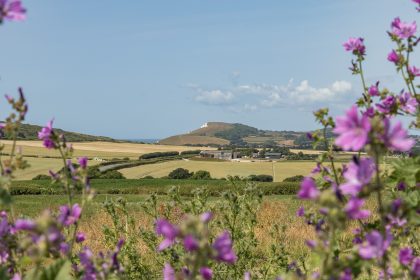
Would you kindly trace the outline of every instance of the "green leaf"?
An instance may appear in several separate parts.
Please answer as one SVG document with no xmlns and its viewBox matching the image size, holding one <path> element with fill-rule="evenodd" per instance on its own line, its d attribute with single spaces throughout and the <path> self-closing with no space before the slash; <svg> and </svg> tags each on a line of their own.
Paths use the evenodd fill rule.
<svg viewBox="0 0 420 280">
<path fill-rule="evenodd" d="M 2 188 L 0 188 L 0 205 L 7 205 L 11 203 L 12 201 L 11 195 L 10 194 L 6 189 Z"/>
</svg>

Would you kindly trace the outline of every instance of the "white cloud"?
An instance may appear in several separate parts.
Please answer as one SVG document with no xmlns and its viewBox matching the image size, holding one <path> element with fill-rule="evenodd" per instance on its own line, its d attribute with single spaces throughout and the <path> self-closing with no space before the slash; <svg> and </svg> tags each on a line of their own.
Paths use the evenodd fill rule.
<svg viewBox="0 0 420 280">
<path fill-rule="evenodd" d="M 195 100 L 198 102 L 210 105 L 223 105 L 230 104 L 232 101 L 234 97 L 233 93 L 228 91 L 229 92 L 224 92 L 220 90 L 216 90 L 206 91 L 200 90 L 200 94 L 195 97 Z"/>
<path fill-rule="evenodd" d="M 286 85 L 279 84 L 240 84 L 226 90 L 217 89 L 211 90 L 204 90 L 199 87 L 191 87 L 197 94 L 194 99 L 198 102 L 210 105 L 229 105 L 229 110 L 237 112 L 255 111 L 262 107 L 269 108 L 279 106 L 295 106 L 295 108 L 313 108 L 315 104 L 319 106 L 323 103 L 344 103 L 352 97 L 348 93 L 352 91 L 352 86 L 349 82 L 341 80 L 337 81 L 326 87 L 315 87 L 310 84 L 308 80 L 302 80 L 299 84 L 295 85 L 292 78 Z"/>
</svg>

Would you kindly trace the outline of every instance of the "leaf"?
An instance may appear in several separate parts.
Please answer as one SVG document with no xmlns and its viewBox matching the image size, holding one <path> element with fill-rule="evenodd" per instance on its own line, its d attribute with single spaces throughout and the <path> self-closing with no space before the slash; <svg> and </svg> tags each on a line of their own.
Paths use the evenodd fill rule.
<svg viewBox="0 0 420 280">
<path fill-rule="evenodd" d="M 27 280 L 71 280 L 75 279 L 71 276 L 71 264 L 68 260 L 62 259 L 58 260 L 54 263 L 44 268 L 42 268 L 37 273 L 35 269 L 34 269 L 29 272 L 24 279 Z"/>
<path fill-rule="evenodd" d="M 0 205 L 7 205 L 11 203 L 12 201 L 10 193 L 5 189 L 4 188 L 0 188 Z"/>
<path fill-rule="evenodd" d="M 392 163 L 394 169 L 392 173 L 389 177 L 388 183 L 394 186 L 400 182 L 403 181 L 413 188 L 420 179 L 420 157 L 416 158 L 410 158 L 397 160 Z"/>
</svg>

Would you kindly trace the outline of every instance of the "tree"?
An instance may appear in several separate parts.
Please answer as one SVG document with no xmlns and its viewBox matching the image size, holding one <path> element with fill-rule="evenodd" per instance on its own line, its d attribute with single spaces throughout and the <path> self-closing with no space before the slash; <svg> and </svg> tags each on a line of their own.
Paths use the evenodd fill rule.
<svg viewBox="0 0 420 280">
<path fill-rule="evenodd" d="M 207 180 L 211 179 L 211 177 L 210 172 L 204 170 L 200 170 L 196 172 L 192 175 L 191 179 L 202 180 Z"/>
<path fill-rule="evenodd" d="M 190 173 L 189 170 L 182 168 L 177 168 L 169 173 L 168 176 L 171 179 L 186 179 L 190 178 L 193 174 L 194 173 Z"/>
</svg>

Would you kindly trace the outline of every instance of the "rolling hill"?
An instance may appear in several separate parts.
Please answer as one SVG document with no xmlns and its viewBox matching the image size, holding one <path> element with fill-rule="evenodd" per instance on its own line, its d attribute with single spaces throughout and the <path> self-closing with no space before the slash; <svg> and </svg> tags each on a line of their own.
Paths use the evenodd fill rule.
<svg viewBox="0 0 420 280">
<path fill-rule="evenodd" d="M 100 141 L 116 142 L 116 140 L 110 137 L 96 136 L 84 134 L 73 132 L 65 131 L 61 129 L 55 128 L 56 133 L 62 134 L 66 137 L 67 141 L 74 142 Z M 42 128 L 41 126 L 29 124 L 22 124 L 19 128 L 17 135 L 17 140 L 38 140 L 38 133 Z M 11 139 L 11 137 L 7 135 L 2 136 L 4 137 L 0 137 L 0 139 Z"/>
</svg>

